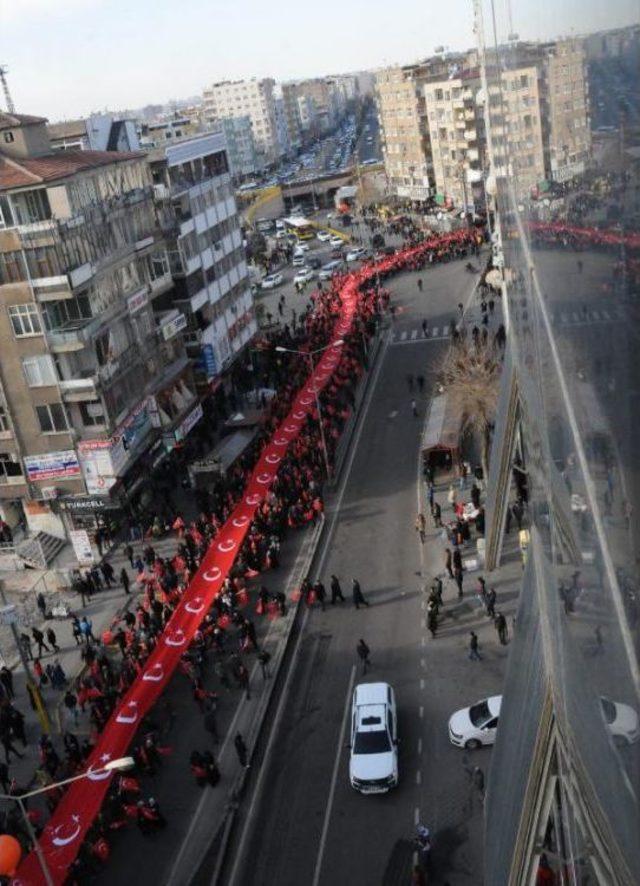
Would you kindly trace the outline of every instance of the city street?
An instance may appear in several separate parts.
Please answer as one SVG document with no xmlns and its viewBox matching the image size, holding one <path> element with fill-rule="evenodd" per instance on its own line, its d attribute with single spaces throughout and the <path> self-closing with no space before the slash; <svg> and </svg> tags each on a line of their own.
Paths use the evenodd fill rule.
<svg viewBox="0 0 640 886">
<path fill-rule="evenodd" d="M 346 467 L 344 481 L 328 513 L 330 544 L 313 569 L 327 586 L 332 572 L 339 577 L 348 602 L 311 614 L 295 668 L 295 678 L 255 810 L 254 828 L 245 835 L 238 864 L 229 866 L 227 882 L 234 884 L 407 883 L 412 861 L 411 838 L 418 819 L 435 831 L 433 861 L 438 876 L 457 884 L 478 884 L 481 855 L 481 805 L 470 786 L 469 765 L 487 769 L 490 750 L 466 753 L 449 744 L 446 721 L 453 711 L 501 689 L 507 649 L 498 645 L 496 633 L 472 593 L 473 575 L 466 577 L 466 596 L 460 604 L 449 586 L 445 591 L 445 616 L 435 641 L 425 631 L 421 584 L 443 569 L 443 545 L 431 526 L 423 551 L 413 526 L 418 502 L 418 449 L 434 371 L 442 360 L 446 344 L 422 338 L 402 347 L 389 346 L 384 354 L 375 390 Z M 362 679 L 355 646 L 362 637 L 370 647 L 372 666 L 367 681 L 386 680 L 395 687 L 399 707 L 400 787 L 385 796 L 365 797 L 354 792 L 348 782 L 348 733 L 342 729 L 354 684 Z M 415 274 L 405 274 L 390 283 L 400 311 L 394 334 L 413 327 L 424 317 L 440 324 L 454 315 L 458 302 L 468 302 L 473 281 L 460 261 L 424 272 L 425 292 L 418 294 Z M 413 418 L 406 375 L 423 373 L 427 378 L 425 396 L 419 401 L 419 418 Z M 513 612 L 518 587 L 495 584 L 503 612 Z M 358 579 L 371 608 L 355 610 L 349 597 L 352 576 Z M 467 658 L 468 630 L 478 631 L 484 661 L 471 663 Z"/>
</svg>

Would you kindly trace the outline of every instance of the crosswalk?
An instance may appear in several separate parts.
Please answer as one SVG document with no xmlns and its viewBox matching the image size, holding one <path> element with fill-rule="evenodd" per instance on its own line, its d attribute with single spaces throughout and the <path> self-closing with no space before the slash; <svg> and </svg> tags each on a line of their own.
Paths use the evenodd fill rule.
<svg viewBox="0 0 640 886">
<path fill-rule="evenodd" d="M 618 322 L 627 318 L 624 310 L 621 306 L 617 305 L 606 308 L 574 310 L 572 306 L 564 310 L 553 310 L 549 311 L 550 320 L 553 327 L 586 326 L 596 324 Z M 450 339 L 450 329 L 447 322 L 443 325 L 439 324 L 429 325 L 425 332 L 421 325 L 411 328 L 395 329 L 392 336 L 392 344 L 408 344 L 429 341 L 438 341 Z M 467 324 L 477 322 L 480 326 L 480 316 L 476 321 L 467 319 Z M 489 332 L 494 332 L 495 321 Z"/>
</svg>

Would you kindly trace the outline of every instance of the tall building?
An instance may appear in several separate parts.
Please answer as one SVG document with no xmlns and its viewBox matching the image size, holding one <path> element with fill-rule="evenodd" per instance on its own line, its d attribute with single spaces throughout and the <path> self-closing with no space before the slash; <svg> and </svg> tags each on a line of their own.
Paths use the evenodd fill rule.
<svg viewBox="0 0 640 886">
<path fill-rule="evenodd" d="M 274 97 L 275 80 L 266 78 L 260 80 L 224 81 L 213 84 L 204 90 L 204 113 L 207 121 L 214 122 L 227 118 L 248 116 L 251 120 L 256 148 L 265 164 L 269 165 L 277 161 L 281 155 Z"/>
<path fill-rule="evenodd" d="M 457 207 L 466 205 L 469 211 L 483 205 L 483 171 L 486 167 L 485 144 L 482 114 L 477 107 L 481 85 L 477 68 L 452 79 L 433 81 L 423 87 L 431 152 L 436 203 L 445 204 L 453 203 Z"/>
<path fill-rule="evenodd" d="M 376 74 L 376 96 L 385 168 L 390 191 L 397 196 L 417 201 L 425 201 L 433 194 L 435 185 L 434 181 L 428 125 L 423 89 L 427 72 L 420 64 L 383 69 Z"/>
<path fill-rule="evenodd" d="M 242 179 L 256 174 L 260 169 L 259 161 L 254 140 L 251 121 L 248 116 L 221 119 L 218 123 L 209 124 L 206 128 L 222 131 L 225 137 L 227 154 L 230 172 L 235 179 Z"/>
<path fill-rule="evenodd" d="M 174 114 L 171 116 L 148 122 L 143 121 L 140 125 L 139 131 L 141 148 L 147 150 L 164 145 L 165 143 L 187 138 L 197 133 L 201 127 L 198 117 L 179 114 Z"/>
<path fill-rule="evenodd" d="M 143 154 L 138 152 L 52 151 L 44 118 L 1 114 L 0 187 L 0 339 L 0 416 L 3 454 L 0 458 L 0 510 L 11 525 L 23 515 L 29 529 L 63 536 L 75 503 L 97 495 L 102 506 L 125 506 L 148 473 L 148 447 L 160 424 L 157 404 L 176 390 L 175 408 L 164 427 L 168 434 L 184 421 L 195 401 L 191 369 L 181 338 L 165 336 L 159 328 L 155 301 L 173 286 L 165 240 L 154 198 L 150 170 Z"/>
<path fill-rule="evenodd" d="M 228 368 L 257 330 L 250 284 L 223 132 L 215 132 L 197 136 L 179 143 L 154 150 L 148 156 L 157 201 L 165 208 L 169 222 L 166 231 L 174 288 L 162 298 L 161 307 L 167 311 L 176 310 L 184 319 L 184 336 L 201 392 L 205 393 L 212 383 L 217 384 L 220 373 Z"/>
</svg>

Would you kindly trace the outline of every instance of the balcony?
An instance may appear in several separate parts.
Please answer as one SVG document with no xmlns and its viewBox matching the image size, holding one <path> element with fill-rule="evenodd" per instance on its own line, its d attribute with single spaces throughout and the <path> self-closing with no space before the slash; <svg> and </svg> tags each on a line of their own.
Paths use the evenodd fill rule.
<svg viewBox="0 0 640 886">
<path fill-rule="evenodd" d="M 101 386 L 109 386 L 118 378 L 141 360 L 144 355 L 139 344 L 135 344 L 128 347 L 117 357 L 111 360 L 105 365 L 97 367 L 97 377 L 98 381 Z"/>
<path fill-rule="evenodd" d="M 464 137 L 467 142 L 473 142 L 477 140 L 477 131 L 474 129 L 469 129 L 464 131 Z"/>
<path fill-rule="evenodd" d="M 82 377 L 64 380 L 59 381 L 59 387 L 65 402 L 78 402 L 86 400 L 96 400 L 99 396 L 95 377 L 92 375 L 88 377 Z"/>
<path fill-rule="evenodd" d="M 150 287 L 150 299 L 156 297 L 168 291 L 173 285 L 173 280 L 171 272 L 167 271 L 165 274 L 150 281 L 149 285 Z"/>
<path fill-rule="evenodd" d="M 47 331 L 46 337 L 52 352 L 57 353 L 71 352 L 84 349 L 105 320 L 101 316 L 81 321 L 76 321 L 52 331 Z"/>
<path fill-rule="evenodd" d="M 62 299 L 73 298 L 73 293 L 70 285 L 69 278 L 65 275 L 35 278 L 32 281 L 33 290 L 38 302 L 56 301 Z"/>
</svg>

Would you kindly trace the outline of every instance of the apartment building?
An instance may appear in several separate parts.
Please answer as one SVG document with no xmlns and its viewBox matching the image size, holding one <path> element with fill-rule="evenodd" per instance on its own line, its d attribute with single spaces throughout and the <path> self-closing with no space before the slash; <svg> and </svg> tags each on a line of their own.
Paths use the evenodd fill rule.
<svg viewBox="0 0 640 886">
<path fill-rule="evenodd" d="M 201 135 L 151 152 L 148 157 L 157 202 L 168 210 L 169 225 L 165 229 L 174 284 L 173 290 L 162 298 L 159 305 L 168 312 L 167 323 L 173 323 L 171 311 L 177 312 L 200 392 L 204 394 L 212 383 L 216 384 L 220 373 L 228 368 L 257 330 L 251 289 L 223 131 Z"/>
<path fill-rule="evenodd" d="M 213 84 L 204 90 L 204 115 L 207 122 L 216 122 L 222 119 L 248 116 L 251 121 L 256 148 L 263 162 L 267 165 L 277 162 L 282 153 L 279 145 L 274 94 L 275 80 L 266 78 L 260 80 L 224 81 Z"/>
<path fill-rule="evenodd" d="M 86 150 L 109 151 L 135 151 L 140 149 L 139 141 L 135 121 L 128 119 L 115 119 L 112 115 L 103 114 L 69 121 L 65 121 L 46 125 L 50 141 L 51 150 Z"/>
<path fill-rule="evenodd" d="M 482 115 L 478 109 L 478 100 L 481 84 L 478 70 L 474 69 L 454 78 L 431 82 L 423 87 L 431 152 L 436 203 L 465 207 L 470 211 L 484 206 L 483 172 L 485 166 L 485 141 Z"/>
<path fill-rule="evenodd" d="M 256 174 L 260 169 L 260 164 L 253 135 L 251 120 L 248 115 L 242 117 L 226 118 L 208 126 L 208 129 L 221 131 L 224 135 L 226 143 L 226 147 L 229 169 L 234 179 L 242 179 Z"/>
<path fill-rule="evenodd" d="M 426 201 L 434 192 L 435 187 L 425 102 L 423 90 L 426 72 L 419 64 L 380 70 L 376 76 L 376 99 L 379 117 L 384 160 L 389 189 L 396 196 L 417 201 Z"/>
<path fill-rule="evenodd" d="M 190 116 L 183 114 L 176 114 L 172 116 L 149 122 L 142 122 L 139 128 L 140 146 L 143 150 L 147 150 L 162 146 L 165 143 L 185 138 L 196 134 L 201 128 L 200 120 L 196 115 Z"/>
<path fill-rule="evenodd" d="M 159 212 L 154 203 L 150 168 L 141 152 L 52 151 L 44 118 L 4 114 L 0 116 L 0 412 L 0 513 L 13 525 L 23 516 L 29 529 L 63 537 L 74 504 L 85 505 L 88 496 L 99 501 L 96 507 L 125 505 L 148 476 L 151 443 L 160 431 L 171 434 L 183 425 L 195 400 L 190 363 L 180 337 L 167 334 L 160 328 L 156 302 L 173 284 Z M 169 415 L 161 416 L 159 405 L 169 398 L 175 406 Z"/>
<path fill-rule="evenodd" d="M 577 39 L 562 40 L 546 47 L 543 68 L 544 98 L 546 102 L 545 112 L 548 123 L 548 167 L 551 179 L 558 182 L 564 182 L 582 174 L 586 171 L 591 155 L 591 131 L 589 109 L 588 80 L 586 65 L 586 54 L 582 41 Z"/>
</svg>

